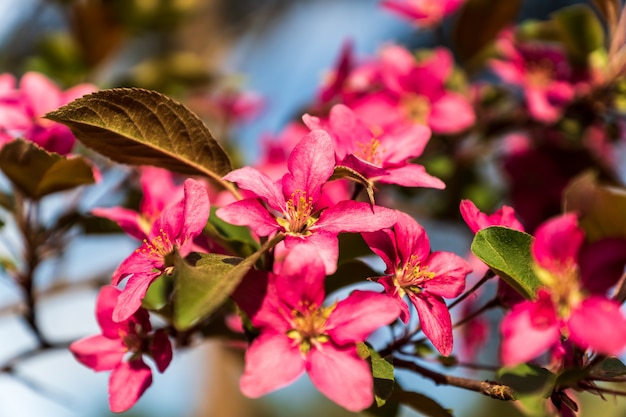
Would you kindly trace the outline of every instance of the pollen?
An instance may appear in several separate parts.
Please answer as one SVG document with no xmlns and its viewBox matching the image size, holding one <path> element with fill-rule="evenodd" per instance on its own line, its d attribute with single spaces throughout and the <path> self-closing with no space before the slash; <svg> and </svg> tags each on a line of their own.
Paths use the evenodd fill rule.
<svg viewBox="0 0 626 417">
<path fill-rule="evenodd" d="M 397 285 L 408 292 L 419 293 L 424 283 L 434 278 L 436 274 L 429 270 L 429 265 L 422 265 L 421 261 L 414 255 L 412 255 L 409 260 L 399 272 L 396 278 Z"/>
<path fill-rule="evenodd" d="M 428 118 L 431 112 L 431 107 L 430 100 L 422 95 L 413 94 L 409 94 L 402 98 L 402 105 L 406 117 L 412 121 L 421 124 L 427 124 Z"/>
<path fill-rule="evenodd" d="M 377 166 L 381 166 L 382 162 L 382 155 L 385 149 L 381 145 L 380 141 L 374 137 L 370 141 L 366 143 L 358 142 L 356 144 L 357 149 L 355 155 L 360 158 Z"/>
<path fill-rule="evenodd" d="M 313 207 L 313 198 L 307 195 L 305 191 L 297 190 L 293 193 L 292 193 L 290 198 L 286 203 L 285 216 L 284 223 L 279 221 L 280 224 L 285 228 L 288 233 L 299 234 L 306 234 L 308 227 L 315 222 L 315 219 L 311 218 L 311 214 Z"/>
<path fill-rule="evenodd" d="M 150 240 L 146 239 L 143 240 L 143 245 L 135 251 L 150 257 L 159 259 L 163 259 L 167 255 L 173 251 L 174 245 L 169 238 L 169 236 L 165 233 L 163 229 L 160 229 L 160 234 Z"/>
<path fill-rule="evenodd" d="M 320 348 L 322 344 L 329 340 L 329 336 L 325 334 L 326 330 L 326 323 L 330 313 L 334 310 L 335 305 L 325 308 L 309 303 L 302 303 L 298 309 L 294 309 L 291 314 L 292 329 L 287 332 L 287 336 L 294 340 L 299 346 L 302 354 L 305 355 L 313 348 Z"/>
</svg>

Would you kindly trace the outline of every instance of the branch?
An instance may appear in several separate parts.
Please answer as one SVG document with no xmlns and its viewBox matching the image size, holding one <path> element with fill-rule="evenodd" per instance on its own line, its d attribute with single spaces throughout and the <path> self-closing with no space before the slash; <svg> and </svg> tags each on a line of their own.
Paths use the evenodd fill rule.
<svg viewBox="0 0 626 417">
<path fill-rule="evenodd" d="M 453 386 L 480 393 L 495 399 L 506 401 L 512 401 L 516 400 L 515 394 L 513 390 L 510 386 L 505 385 L 492 381 L 483 381 L 466 378 L 447 375 L 425 368 L 413 362 L 404 360 L 394 357 L 392 362 L 396 366 L 413 371 L 421 375 L 426 378 L 430 379 L 437 385 L 446 385 Z"/>
</svg>

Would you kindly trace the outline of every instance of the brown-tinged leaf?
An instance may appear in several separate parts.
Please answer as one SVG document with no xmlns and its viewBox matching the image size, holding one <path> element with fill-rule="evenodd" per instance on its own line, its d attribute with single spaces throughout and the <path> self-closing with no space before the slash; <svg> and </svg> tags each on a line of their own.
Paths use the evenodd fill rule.
<svg viewBox="0 0 626 417">
<path fill-rule="evenodd" d="M 133 88 L 117 88 L 97 92 L 78 99 L 46 115 L 48 119 L 67 125 L 83 144 L 119 163 L 134 165 L 151 165 L 160 167 L 186 175 L 204 175 L 218 180 L 232 169 L 230 159 L 223 149 L 200 119 L 185 106 L 155 91 Z"/>
<path fill-rule="evenodd" d="M 453 40 L 454 45 L 459 57 L 462 62 L 468 63 L 485 47 L 493 40 L 501 30 L 511 23 L 515 21 L 522 2 L 521 0 L 467 0 L 462 7 L 454 29 Z"/>
<path fill-rule="evenodd" d="M 374 190 L 373 183 L 366 178 L 358 172 L 351 168 L 344 166 L 337 165 L 335 168 L 330 180 L 334 180 L 344 178 L 355 182 L 360 185 L 364 187 L 371 205 L 375 205 L 374 194 Z"/>
<path fill-rule="evenodd" d="M 594 241 L 607 237 L 626 237 L 626 190 L 620 188 L 600 185 L 596 174 L 592 172 L 586 172 L 575 178 L 564 191 L 564 210 L 579 213 L 579 224 L 585 232 L 588 239 Z"/>
<path fill-rule="evenodd" d="M 90 184 L 94 182 L 93 174 L 91 166 L 84 158 L 77 156 L 68 158 L 55 153 L 50 153 L 31 142 L 21 139 L 17 139 L 3 146 L 0 152 L 0 168 L 18 190 L 31 199 L 37 200 L 51 193 L 68 190 L 81 185 Z"/>
</svg>

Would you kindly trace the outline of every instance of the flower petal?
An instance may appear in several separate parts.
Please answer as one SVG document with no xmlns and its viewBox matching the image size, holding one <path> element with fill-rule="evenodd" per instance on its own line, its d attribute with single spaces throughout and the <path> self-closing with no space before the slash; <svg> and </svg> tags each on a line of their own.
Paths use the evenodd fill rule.
<svg viewBox="0 0 626 417">
<path fill-rule="evenodd" d="M 77 340 L 70 345 L 69 349 L 77 360 L 81 363 L 97 372 L 101 371 L 114 369 L 122 360 L 127 351 L 126 347 L 121 338 L 112 339 L 101 335 L 97 335 Z"/>
<path fill-rule="evenodd" d="M 308 354 L 307 369 L 312 383 L 325 395 L 333 401 L 350 411 L 357 412 L 370 406 L 374 400 L 373 387 L 373 378 L 368 364 L 358 356 L 355 345 L 344 348 L 337 347 L 330 343 L 326 343 L 318 349 L 314 349 Z"/>
<path fill-rule="evenodd" d="M 283 334 L 264 332 L 254 340 L 246 352 L 245 359 L 246 363 L 244 373 L 240 380 L 240 388 L 243 394 L 252 398 L 257 398 L 287 385 L 296 379 L 306 370 L 299 347 L 294 345 L 294 341 Z"/>
<path fill-rule="evenodd" d="M 410 298 L 417 311 L 422 329 L 424 333 L 442 355 L 447 356 L 452 353 L 453 344 L 452 325 L 449 311 L 443 299 L 439 296 L 429 294 L 425 291 L 418 294 L 409 293 Z"/>
<path fill-rule="evenodd" d="M 271 215 L 265 207 L 256 199 L 247 199 L 235 202 L 221 208 L 216 211 L 216 215 L 221 219 L 231 224 L 250 227 L 253 232 L 260 236 L 267 236 L 277 231 L 280 227 L 277 222 L 275 217 Z"/>
<path fill-rule="evenodd" d="M 570 339 L 579 346 L 583 348 L 590 348 L 599 353 L 607 355 L 620 355 L 626 346 L 626 320 L 623 315 L 618 304 L 608 299 L 598 296 L 593 296 L 586 299 L 576 308 L 572 310 L 571 315 L 567 323 L 570 333 Z"/>
<path fill-rule="evenodd" d="M 240 188 L 251 192 L 265 201 L 275 210 L 282 211 L 286 204 L 282 189 L 280 185 L 276 183 L 269 177 L 265 174 L 251 167 L 245 167 L 232 171 L 222 178 L 226 180 L 237 183 Z"/>
<path fill-rule="evenodd" d="M 152 376 L 150 368 L 140 359 L 121 363 L 111 374 L 109 380 L 109 403 L 111 411 L 118 413 L 128 410 L 134 405 L 145 391 L 152 384 Z"/>
<path fill-rule="evenodd" d="M 560 342 L 560 332 L 556 313 L 549 294 L 540 290 L 537 301 L 525 301 L 514 306 L 501 322 L 502 343 L 501 348 L 501 358 L 504 365 L 511 366 L 531 360 L 547 350 L 552 346 Z"/>
<path fill-rule="evenodd" d="M 400 308 L 394 299 L 386 295 L 374 292 L 368 291 L 355 290 L 345 299 L 338 303 L 326 322 L 326 330 L 333 341 L 340 345 L 351 343 L 357 343 L 365 341 L 370 334 L 379 327 L 389 324 L 395 320 L 400 315 Z"/>
<path fill-rule="evenodd" d="M 427 258 L 428 270 L 435 273 L 435 277 L 426 281 L 423 285 L 424 290 L 437 295 L 447 298 L 452 298 L 461 294 L 465 288 L 467 275 L 472 272 L 471 266 L 462 258 L 455 254 L 448 252 L 434 252 Z"/>
</svg>

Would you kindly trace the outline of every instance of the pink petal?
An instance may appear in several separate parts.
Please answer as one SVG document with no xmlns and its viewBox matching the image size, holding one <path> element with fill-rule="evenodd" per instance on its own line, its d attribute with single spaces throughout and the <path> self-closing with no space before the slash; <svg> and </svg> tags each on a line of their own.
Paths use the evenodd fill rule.
<svg viewBox="0 0 626 417">
<path fill-rule="evenodd" d="M 316 202 L 319 198 L 321 193 L 321 188 L 328 180 L 334 172 L 335 162 L 335 153 L 333 143 L 328 133 L 322 130 L 314 130 L 303 137 L 293 150 L 288 161 L 288 167 L 289 173 L 283 177 L 283 191 L 286 196 L 298 191 L 303 191 Z"/>
<path fill-rule="evenodd" d="M 111 374 L 109 380 L 109 403 L 111 411 L 118 413 L 126 411 L 134 405 L 145 391 L 152 384 L 152 376 L 150 368 L 141 360 L 133 360 L 129 362 L 122 362 Z"/>
<path fill-rule="evenodd" d="M 572 310 L 571 315 L 567 323 L 570 333 L 570 339 L 579 346 L 583 348 L 589 348 L 601 354 L 610 355 L 617 355 L 621 354 L 626 346 L 626 320 L 623 315 L 618 304 L 606 298 L 597 296 L 593 296 L 586 299 L 577 307 Z"/>
<path fill-rule="evenodd" d="M 449 252 L 433 252 L 426 261 L 428 270 L 435 273 L 435 277 L 426 281 L 423 285 L 424 290 L 437 295 L 447 298 L 452 298 L 458 296 L 464 291 L 466 282 L 466 276 L 473 271 L 471 267 L 463 258 Z"/>
<path fill-rule="evenodd" d="M 440 98 L 431 103 L 431 112 L 428 119 L 428 123 L 434 133 L 447 134 L 453 134 L 461 132 L 467 129 L 473 125 L 475 121 L 475 113 L 469 101 L 463 95 L 448 92 Z"/>
<path fill-rule="evenodd" d="M 299 347 L 294 345 L 294 341 L 283 334 L 273 333 L 261 333 L 252 343 L 246 352 L 245 359 L 245 369 L 240 381 L 240 388 L 243 394 L 252 398 L 257 398 L 271 392 L 288 385 L 299 377 L 305 371 L 305 365 Z"/>
<path fill-rule="evenodd" d="M 163 269 L 163 259 L 149 255 L 149 247 L 145 243 L 130 254 L 118 267 L 113 273 L 112 278 L 112 284 L 117 285 L 125 278 L 134 274 L 146 274 L 150 275 L 154 269 Z"/>
<path fill-rule="evenodd" d="M 579 263 L 581 278 L 584 288 L 591 293 L 601 295 L 605 295 L 608 290 L 618 282 L 622 275 L 626 262 L 626 240 L 619 238 L 606 238 L 586 245 L 580 253 Z"/>
<path fill-rule="evenodd" d="M 188 240 L 199 235 L 207 224 L 210 212 L 210 204 L 206 188 L 203 184 L 198 181 L 191 179 L 186 179 L 183 185 L 184 191 L 183 207 L 184 205 L 181 233 L 181 237 Z"/>
<path fill-rule="evenodd" d="M 260 236 L 267 236 L 281 229 L 277 222 L 275 217 L 269 213 L 267 209 L 256 199 L 247 199 L 232 203 L 225 207 L 220 208 L 216 211 L 216 215 L 221 219 L 229 223 L 236 225 L 246 226 L 250 227 L 253 232 Z"/>
<path fill-rule="evenodd" d="M 387 175 L 377 179 L 379 183 L 395 184 L 406 187 L 423 187 L 439 189 L 445 189 L 445 183 L 440 179 L 428 174 L 423 166 L 415 164 L 410 164 L 400 167 L 387 169 Z"/>
<path fill-rule="evenodd" d="M 113 312 L 118 301 L 121 291 L 115 287 L 110 285 L 108 285 L 101 288 L 98 295 L 96 303 L 96 317 L 99 325 L 102 330 L 104 336 L 113 339 L 120 339 L 120 330 L 123 326 L 123 324 L 115 322 L 112 319 Z"/>
<path fill-rule="evenodd" d="M 358 356 L 354 345 L 343 348 L 337 347 L 330 343 L 325 343 L 321 348 L 312 350 L 309 355 L 307 363 L 307 370 L 312 383 L 326 396 L 349 411 L 356 412 L 361 411 L 371 405 L 374 399 L 373 388 L 373 378 L 368 364 Z"/>
<path fill-rule="evenodd" d="M 539 226 L 535 233 L 535 239 L 531 245 L 532 254 L 539 266 L 554 273 L 561 273 L 564 266 L 575 265 L 577 264 L 578 253 L 584 241 L 584 234 L 582 230 L 578 228 L 577 214 L 569 213 L 548 220 Z"/>
<path fill-rule="evenodd" d="M 347 298 L 339 302 L 327 320 L 326 328 L 329 335 L 334 342 L 340 345 L 363 342 L 375 330 L 380 327 L 391 323 L 400 315 L 400 309 L 396 301 L 392 298 L 382 294 L 369 291 L 364 291 L 356 290 L 350 294 Z"/>
<path fill-rule="evenodd" d="M 428 237 L 423 227 L 412 217 L 405 213 L 398 211 L 396 223 L 394 227 L 395 238 L 397 250 L 402 264 L 408 263 L 412 256 L 420 260 L 426 260 L 430 253 L 430 245 Z"/>
<path fill-rule="evenodd" d="M 272 209 L 281 211 L 285 208 L 286 203 L 281 186 L 273 181 L 271 178 L 255 169 L 250 167 L 246 167 L 235 170 L 224 176 L 225 180 L 237 183 L 239 187 L 252 193 L 266 201 Z"/>
<path fill-rule="evenodd" d="M 291 252 L 299 253 L 303 250 L 303 253 L 312 253 L 323 262 L 326 275 L 330 275 L 336 272 L 339 251 L 338 246 L 338 236 L 334 233 L 330 233 L 325 230 L 321 230 L 305 237 L 293 236 L 287 235 L 284 241 L 286 249 Z M 301 264 L 301 260 L 296 256 L 291 257 L 287 256 L 283 263 L 290 263 L 289 268 L 296 268 Z"/>
<path fill-rule="evenodd" d="M 397 262 L 400 259 L 396 253 L 395 241 L 395 237 L 392 231 L 388 230 L 383 230 L 375 232 L 365 232 L 361 234 L 365 242 L 376 255 L 380 256 L 385 263 L 387 268 L 385 273 L 390 274 L 395 274 Z"/>
<path fill-rule="evenodd" d="M 555 105 L 549 101 L 545 90 L 541 88 L 528 85 L 525 91 L 525 96 L 529 113 L 537 120 L 546 123 L 553 123 L 557 121 L 561 115 L 562 109 L 561 107 Z"/>
<path fill-rule="evenodd" d="M 380 206 L 372 206 L 368 203 L 349 200 L 340 202 L 336 205 L 322 212 L 317 223 L 310 228 L 310 230 L 323 230 L 327 232 L 336 234 L 344 232 L 371 232 L 390 227 L 396 222 L 396 211 Z"/>
<path fill-rule="evenodd" d="M 125 288 L 122 291 L 118 299 L 118 302 L 113 313 L 113 320 L 117 322 L 121 322 L 128 319 L 130 317 L 141 307 L 141 303 L 150 285 L 159 274 L 160 273 L 150 273 L 152 274 L 137 275 L 133 275 L 128 281 Z"/>
<path fill-rule="evenodd" d="M 504 365 L 511 366 L 531 360 L 558 343 L 560 339 L 560 331 L 557 316 L 549 294 L 544 291 L 540 291 L 538 301 L 525 301 L 514 306 L 510 312 L 502 319 L 501 326 L 502 341 L 501 348 L 501 358 Z"/>
<path fill-rule="evenodd" d="M 77 340 L 70 345 L 69 349 L 77 360 L 81 363 L 97 372 L 99 371 L 112 370 L 120 363 L 127 352 L 127 348 L 121 338 L 112 339 L 101 335 L 97 335 Z"/>
<path fill-rule="evenodd" d="M 445 303 L 441 297 L 424 292 L 417 294 L 409 293 L 410 298 L 417 311 L 422 329 L 424 333 L 431 341 L 433 345 L 442 355 L 447 356 L 452 353 L 453 345 L 452 325 L 449 311 Z"/>
<path fill-rule="evenodd" d="M 105 218 L 116 222 L 125 233 L 139 240 L 146 238 L 149 230 L 143 230 L 141 226 L 140 215 L 135 211 L 120 207 L 114 207 L 110 208 L 98 208 L 92 209 L 90 213 L 95 216 Z"/>
<path fill-rule="evenodd" d="M 293 308 L 300 307 L 303 300 L 309 301 L 313 305 L 321 305 L 324 300 L 325 265 L 316 245 L 304 244 L 297 244 L 297 250 L 290 250 L 283 263 L 279 276 L 277 276 L 275 282 L 276 290 L 282 300 L 288 305 Z"/>
<path fill-rule="evenodd" d="M 184 198 L 184 188 L 175 184 L 172 172 L 166 169 L 149 166 L 141 167 L 141 175 L 140 179 L 143 196 L 141 203 L 140 210 L 143 215 L 151 219 L 156 219 L 167 206 Z"/>
<path fill-rule="evenodd" d="M 520 231 L 524 231 L 524 227 L 517 219 L 513 208 L 505 205 L 491 215 L 488 215 L 479 211 L 472 201 L 466 199 L 461 201 L 460 210 L 462 217 L 470 229 L 475 233 L 484 228 L 491 226 L 505 226 Z"/>
<path fill-rule="evenodd" d="M 400 164 L 404 164 L 409 159 L 417 157 L 421 155 L 431 136 L 431 130 L 426 126 L 413 123 L 399 125 L 394 129 L 390 130 L 380 138 L 381 144 L 384 149 L 384 166 Z"/>
<path fill-rule="evenodd" d="M 169 339 L 166 333 L 161 328 L 155 332 L 150 348 L 150 354 L 154 360 L 157 366 L 158 371 L 162 373 L 169 365 L 171 361 L 173 356 L 172 347 Z"/>
<path fill-rule="evenodd" d="M 26 102 L 32 110 L 31 116 L 36 117 L 41 117 L 46 113 L 55 109 L 62 104 L 61 92 L 58 86 L 42 74 L 35 72 L 28 72 L 22 76 L 20 83 L 20 88 Z"/>
</svg>

